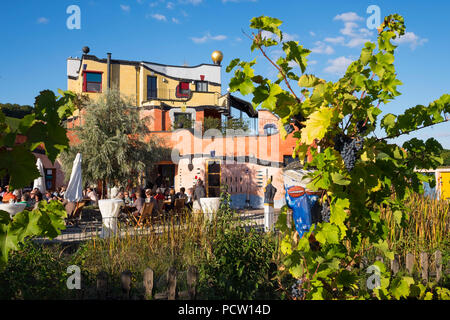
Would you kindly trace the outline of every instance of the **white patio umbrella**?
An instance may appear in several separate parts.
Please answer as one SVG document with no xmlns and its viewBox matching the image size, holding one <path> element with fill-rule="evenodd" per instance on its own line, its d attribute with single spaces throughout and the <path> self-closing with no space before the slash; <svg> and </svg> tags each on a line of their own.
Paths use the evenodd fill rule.
<svg viewBox="0 0 450 320">
<path fill-rule="evenodd" d="M 46 190 L 45 180 L 44 175 L 44 168 L 42 162 L 40 158 L 37 158 L 37 160 L 36 165 L 41 177 L 36 178 L 34 181 L 33 185 L 33 189 L 36 188 L 38 188 L 42 194 L 44 194 Z"/>
<path fill-rule="evenodd" d="M 79 152 L 76 156 L 74 161 L 70 178 L 67 188 L 64 194 L 64 198 L 71 202 L 76 202 L 80 201 L 83 197 L 82 190 L 82 174 L 81 165 L 82 157 Z"/>
</svg>

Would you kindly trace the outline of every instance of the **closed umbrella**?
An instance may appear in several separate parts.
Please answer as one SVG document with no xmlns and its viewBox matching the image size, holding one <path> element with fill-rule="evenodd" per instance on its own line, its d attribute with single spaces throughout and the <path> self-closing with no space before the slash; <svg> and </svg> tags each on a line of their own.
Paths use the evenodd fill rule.
<svg viewBox="0 0 450 320">
<path fill-rule="evenodd" d="M 74 161 L 70 178 L 67 188 L 64 194 L 64 199 L 66 199 L 70 202 L 77 202 L 83 199 L 82 189 L 82 177 L 81 164 L 82 158 L 80 153 L 78 153 Z"/>
<path fill-rule="evenodd" d="M 37 158 L 37 160 L 36 165 L 41 177 L 36 178 L 34 181 L 33 185 L 33 189 L 36 188 L 38 188 L 42 194 L 44 194 L 46 190 L 45 180 L 44 175 L 44 168 L 42 162 L 40 158 Z"/>
</svg>

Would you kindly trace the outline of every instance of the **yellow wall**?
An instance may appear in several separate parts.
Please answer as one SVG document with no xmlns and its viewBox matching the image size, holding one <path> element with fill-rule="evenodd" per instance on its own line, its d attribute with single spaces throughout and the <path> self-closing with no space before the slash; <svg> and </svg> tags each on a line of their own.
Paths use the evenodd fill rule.
<svg viewBox="0 0 450 320">
<path fill-rule="evenodd" d="M 218 98 L 221 93 L 221 86 L 208 83 L 208 92 L 195 92 L 195 84 L 190 82 L 190 89 L 192 93 L 192 97 L 188 100 L 175 97 L 176 88 L 180 81 L 168 77 L 149 70 L 143 67 L 135 65 L 111 63 L 111 89 L 117 89 L 123 94 L 131 98 L 136 101 L 136 105 L 141 105 L 141 101 L 145 102 L 148 101 L 147 96 L 147 76 L 157 76 L 157 81 L 158 99 L 167 99 L 166 103 L 178 107 L 185 105 L 189 106 L 210 105 L 218 105 Z M 68 79 L 68 89 L 78 93 L 83 93 L 83 65 L 87 64 L 86 71 L 102 71 L 102 91 L 104 92 L 107 87 L 107 63 L 86 59 L 81 62 L 81 71 L 77 80 Z M 92 93 L 87 92 L 88 97 L 94 100 L 100 93 Z M 140 82 L 143 79 L 142 93 Z M 143 76 L 139 73 L 143 70 Z"/>
</svg>

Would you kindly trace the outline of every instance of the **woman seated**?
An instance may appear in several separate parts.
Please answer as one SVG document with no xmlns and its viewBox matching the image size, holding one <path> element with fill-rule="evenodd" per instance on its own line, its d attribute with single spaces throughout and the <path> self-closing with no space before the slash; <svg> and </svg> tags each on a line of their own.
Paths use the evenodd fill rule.
<svg viewBox="0 0 450 320">
<path fill-rule="evenodd" d="M 175 199 L 177 198 L 175 194 L 175 190 L 172 188 L 171 188 L 168 195 L 167 200 L 171 201 L 170 202 L 170 204 L 166 204 L 165 207 L 165 211 L 169 212 L 170 211 L 174 209 L 174 207 Z"/>
<path fill-rule="evenodd" d="M 133 213 L 132 213 L 136 218 L 139 217 L 142 211 L 145 201 L 141 190 L 137 190 L 136 195 L 136 200 L 129 206 L 133 208 L 134 208 Z"/>
</svg>

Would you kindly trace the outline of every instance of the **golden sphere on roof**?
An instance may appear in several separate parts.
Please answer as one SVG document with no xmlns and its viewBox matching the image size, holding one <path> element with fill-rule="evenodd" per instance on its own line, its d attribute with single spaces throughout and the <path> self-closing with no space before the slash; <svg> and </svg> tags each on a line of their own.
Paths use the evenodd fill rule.
<svg viewBox="0 0 450 320">
<path fill-rule="evenodd" d="M 220 65 L 221 62 L 223 58 L 223 53 L 220 51 L 217 50 L 213 52 L 211 56 L 212 60 L 214 64 Z"/>
</svg>

